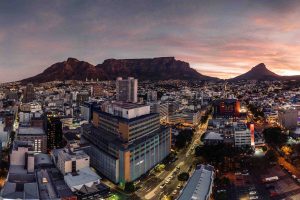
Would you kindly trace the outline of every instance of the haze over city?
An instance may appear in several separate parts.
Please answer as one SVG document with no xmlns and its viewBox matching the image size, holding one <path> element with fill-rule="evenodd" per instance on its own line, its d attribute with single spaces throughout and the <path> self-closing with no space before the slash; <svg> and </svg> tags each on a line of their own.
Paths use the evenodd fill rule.
<svg viewBox="0 0 300 200">
<path fill-rule="evenodd" d="M 173 56 L 177 59 L 185 61 L 202 74 L 222 78 L 232 78 L 247 71 L 257 64 L 263 62 L 274 72 L 281 75 L 300 75 L 300 63 L 299 20 L 300 10 L 299 1 L 274 1 L 260 0 L 238 1 L 142 1 L 78 1 L 23 1 L 0 1 L 0 82 L 15 81 L 38 74 L 54 63 L 62 61 L 69 57 L 75 57 L 93 64 L 97 64 L 108 58 L 146 58 L 166 56 Z"/>
</svg>

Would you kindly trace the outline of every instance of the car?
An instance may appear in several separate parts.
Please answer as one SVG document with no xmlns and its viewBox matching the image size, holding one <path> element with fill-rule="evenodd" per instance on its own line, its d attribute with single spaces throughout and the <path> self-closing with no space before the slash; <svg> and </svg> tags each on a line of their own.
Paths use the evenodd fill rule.
<svg viewBox="0 0 300 200">
<path fill-rule="evenodd" d="M 180 189 L 181 187 L 181 185 L 177 185 L 176 189 Z"/>
<path fill-rule="evenodd" d="M 167 184 L 171 181 L 168 180 L 164 182 L 166 183 L 164 184 Z"/>
<path fill-rule="evenodd" d="M 249 189 L 249 191 L 256 190 L 255 186 L 250 186 Z"/>
<path fill-rule="evenodd" d="M 226 192 L 226 190 L 222 189 L 218 190 L 217 189 L 217 193 L 219 193 Z"/>
<path fill-rule="evenodd" d="M 241 175 L 241 172 L 235 172 L 235 175 Z"/>
<path fill-rule="evenodd" d="M 177 192 L 177 190 L 174 190 L 172 193 L 172 195 L 175 195 Z"/>
<path fill-rule="evenodd" d="M 251 191 L 250 190 L 249 195 L 256 195 L 257 193 L 257 191 Z"/>
<path fill-rule="evenodd" d="M 255 200 L 260 198 L 257 196 L 250 196 L 249 200 L 250 199 L 251 200 Z"/>
<path fill-rule="evenodd" d="M 176 170 L 179 170 L 181 168 L 178 166 L 177 165 Z"/>
<path fill-rule="evenodd" d="M 161 184 L 163 185 L 160 185 L 160 187 L 162 190 L 165 186 L 165 184 Z"/>
<path fill-rule="evenodd" d="M 268 185 L 267 184 L 266 189 L 270 190 L 274 190 L 276 188 L 272 185 Z"/>
<path fill-rule="evenodd" d="M 297 176 L 293 174 L 292 177 L 292 178 L 297 179 Z"/>
</svg>

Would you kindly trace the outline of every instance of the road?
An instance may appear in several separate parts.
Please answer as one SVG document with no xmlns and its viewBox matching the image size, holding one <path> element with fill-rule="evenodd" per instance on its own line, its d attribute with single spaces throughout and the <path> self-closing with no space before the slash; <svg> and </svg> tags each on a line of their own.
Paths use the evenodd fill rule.
<svg viewBox="0 0 300 200">
<path fill-rule="evenodd" d="M 174 190 L 177 190 L 177 186 L 184 184 L 177 180 L 177 175 L 181 172 L 188 172 L 193 165 L 194 159 L 194 148 L 201 143 L 200 139 L 202 134 L 206 131 L 208 123 L 200 125 L 196 128 L 196 131 L 192 139 L 192 143 L 184 150 L 182 150 L 177 154 L 178 160 L 166 167 L 165 171 L 155 176 L 151 176 L 145 180 L 138 186 L 142 187 L 135 193 L 140 199 L 153 200 L 161 199 L 165 195 L 170 195 L 176 197 L 179 193 L 179 191 L 173 195 Z M 165 187 L 161 189 L 160 186 L 164 184 L 168 177 L 169 177 L 175 172 L 176 166 L 180 166 L 180 172 L 173 176 L 170 182 Z"/>
</svg>

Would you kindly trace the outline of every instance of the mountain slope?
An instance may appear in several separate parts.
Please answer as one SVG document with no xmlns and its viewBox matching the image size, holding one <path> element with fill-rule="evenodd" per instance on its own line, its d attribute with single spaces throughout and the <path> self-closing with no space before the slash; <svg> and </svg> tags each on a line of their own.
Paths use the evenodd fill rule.
<svg viewBox="0 0 300 200">
<path fill-rule="evenodd" d="M 94 78 L 97 76 L 97 72 L 96 68 L 92 64 L 82 61 L 80 61 L 74 58 L 68 58 L 67 61 L 59 62 L 52 65 L 45 70 L 41 73 L 33 77 L 32 77 L 22 80 L 22 82 L 45 82 L 57 80 L 72 80 L 70 79 L 77 80 L 83 80 L 83 77 L 89 77 Z"/>
<path fill-rule="evenodd" d="M 65 61 L 54 64 L 41 73 L 33 77 L 22 80 L 22 82 L 44 82 L 56 80 L 85 80 L 86 78 L 91 79 L 108 80 L 112 80 L 119 76 L 127 77 L 128 76 L 133 76 L 141 80 L 166 80 L 171 79 L 194 80 L 217 80 L 217 78 L 202 75 L 190 67 L 188 63 L 178 60 L 173 57 L 161 57 L 157 58 L 133 59 L 110 59 L 106 60 L 101 64 L 95 66 L 86 62 L 78 60 L 74 58 L 69 58 Z"/>
<path fill-rule="evenodd" d="M 234 81 L 245 80 L 280 80 L 281 78 L 282 77 L 273 72 L 268 69 L 267 68 L 264 63 L 260 63 L 254 67 L 249 71 L 230 80 Z"/>
</svg>

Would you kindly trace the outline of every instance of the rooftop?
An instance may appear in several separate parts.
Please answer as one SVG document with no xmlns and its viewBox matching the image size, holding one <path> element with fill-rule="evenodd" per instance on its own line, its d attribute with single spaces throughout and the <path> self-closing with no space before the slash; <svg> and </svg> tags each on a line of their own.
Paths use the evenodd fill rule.
<svg viewBox="0 0 300 200">
<path fill-rule="evenodd" d="M 110 104 L 113 106 L 115 106 L 125 109 L 132 109 L 137 108 L 144 107 L 147 105 L 136 104 L 134 103 L 122 102 L 117 101 Z"/>
<path fill-rule="evenodd" d="M 37 127 L 19 127 L 17 134 L 20 135 L 45 135 L 45 131 L 41 128 Z"/>
<path fill-rule="evenodd" d="M 211 192 L 214 177 L 213 167 L 209 165 L 200 165 L 195 171 L 189 180 L 178 199 L 179 200 L 186 200 L 190 199 L 197 200 L 208 200 Z"/>
<path fill-rule="evenodd" d="M 87 167 L 80 169 L 76 174 L 76 175 L 71 174 L 73 173 L 69 173 L 63 177 L 66 183 L 71 189 L 72 190 L 80 190 L 84 184 L 90 187 L 93 183 L 98 182 L 100 182 L 100 177 L 93 171 L 88 167 Z"/>
<path fill-rule="evenodd" d="M 204 140 L 223 140 L 224 139 L 220 133 L 212 132 L 207 132 L 204 138 Z"/>
</svg>

